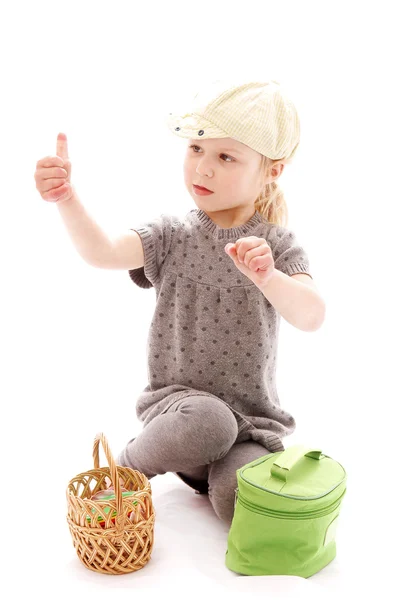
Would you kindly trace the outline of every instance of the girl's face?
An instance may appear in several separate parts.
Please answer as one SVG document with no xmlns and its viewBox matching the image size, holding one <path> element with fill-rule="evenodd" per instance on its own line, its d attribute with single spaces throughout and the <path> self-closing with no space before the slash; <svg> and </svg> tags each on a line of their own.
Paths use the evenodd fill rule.
<svg viewBox="0 0 400 600">
<path fill-rule="evenodd" d="M 205 211 L 215 212 L 233 209 L 250 209 L 254 212 L 254 203 L 260 191 L 260 187 L 262 183 L 260 169 L 262 155 L 242 143 L 230 138 L 214 138 L 216 139 L 188 140 L 184 162 L 184 179 L 186 187 L 194 200 L 197 206 Z M 193 184 L 205 187 L 214 193 L 207 195 L 196 195 Z"/>
</svg>

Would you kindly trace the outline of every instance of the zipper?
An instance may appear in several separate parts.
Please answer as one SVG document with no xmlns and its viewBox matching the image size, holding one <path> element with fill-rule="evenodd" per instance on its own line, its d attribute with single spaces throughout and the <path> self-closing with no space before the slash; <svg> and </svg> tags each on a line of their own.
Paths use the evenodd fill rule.
<svg viewBox="0 0 400 600">
<path fill-rule="evenodd" d="M 253 512 L 270 516 L 276 518 L 298 520 L 324 516 L 334 511 L 340 504 L 346 492 L 346 488 L 340 497 L 328 506 L 317 510 L 298 513 L 294 513 L 285 511 L 277 511 L 261 507 L 250 502 L 238 493 L 238 488 L 235 489 L 235 507 L 237 501 L 243 506 Z"/>
<path fill-rule="evenodd" d="M 324 493 L 317 496 L 311 496 L 307 497 L 297 496 L 285 494 L 281 492 L 277 492 L 268 488 L 259 485 L 248 479 L 241 472 L 242 479 L 252 486 L 257 487 L 257 488 L 279 496 L 281 496 L 293 499 L 304 500 L 311 500 L 318 499 L 326 495 L 327 495 L 335 489 L 345 481 L 346 476 L 339 482 L 331 488 Z M 238 488 L 235 489 L 238 490 Z"/>
</svg>

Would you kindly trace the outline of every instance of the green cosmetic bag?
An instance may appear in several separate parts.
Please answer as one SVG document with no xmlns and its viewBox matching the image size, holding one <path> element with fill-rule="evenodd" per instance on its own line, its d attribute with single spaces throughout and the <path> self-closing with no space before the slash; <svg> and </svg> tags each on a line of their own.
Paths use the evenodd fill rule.
<svg viewBox="0 0 400 600">
<path fill-rule="evenodd" d="M 237 470 L 237 483 L 234 514 L 228 536 L 225 564 L 230 570 L 243 575 L 290 575 L 308 578 L 323 568 L 336 557 L 336 542 L 335 538 L 341 502 L 346 492 L 346 472 L 342 465 L 320 451 L 301 445 L 295 445 L 283 451 L 269 454 L 247 464 Z"/>
</svg>

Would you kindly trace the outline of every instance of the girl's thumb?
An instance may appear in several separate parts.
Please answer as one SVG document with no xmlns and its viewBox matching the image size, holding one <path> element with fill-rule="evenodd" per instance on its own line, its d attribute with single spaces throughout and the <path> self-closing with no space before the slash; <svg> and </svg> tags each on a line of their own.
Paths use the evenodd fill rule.
<svg viewBox="0 0 400 600">
<path fill-rule="evenodd" d="M 59 133 L 57 137 L 56 154 L 58 156 L 62 158 L 63 159 L 68 159 L 68 147 L 67 136 L 63 133 Z"/>
</svg>

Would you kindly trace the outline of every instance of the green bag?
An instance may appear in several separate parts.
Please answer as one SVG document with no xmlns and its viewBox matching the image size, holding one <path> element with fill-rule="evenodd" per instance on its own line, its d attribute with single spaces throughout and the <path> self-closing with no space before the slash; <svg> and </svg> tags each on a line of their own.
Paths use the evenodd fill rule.
<svg viewBox="0 0 400 600">
<path fill-rule="evenodd" d="M 225 564 L 230 570 L 243 575 L 292 575 L 308 578 L 326 566 L 336 555 L 335 535 L 342 498 L 346 492 L 346 473 L 342 465 L 320 451 L 301 445 L 295 445 L 281 452 L 272 453 L 255 460 L 237 470 L 237 486 L 235 497 L 235 510 L 228 536 Z"/>
</svg>

